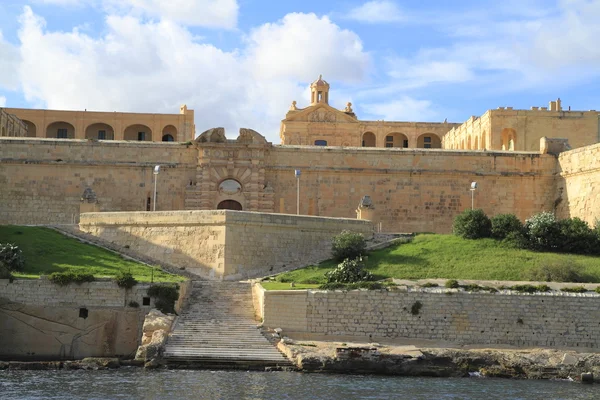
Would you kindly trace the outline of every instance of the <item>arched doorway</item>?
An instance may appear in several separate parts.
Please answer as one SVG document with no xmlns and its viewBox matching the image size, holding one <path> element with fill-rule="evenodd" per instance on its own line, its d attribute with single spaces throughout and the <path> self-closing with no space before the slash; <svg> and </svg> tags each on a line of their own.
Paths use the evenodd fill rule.
<svg viewBox="0 0 600 400">
<path fill-rule="evenodd" d="M 75 129 L 73 125 L 67 122 L 59 121 L 61 122 L 56 122 L 49 124 L 46 130 L 46 138 L 72 139 L 76 138 L 75 137 Z"/>
<path fill-rule="evenodd" d="M 152 130 L 147 126 L 140 124 L 136 124 L 130 126 L 125 129 L 124 134 L 124 140 L 135 141 L 152 141 Z"/>
<path fill-rule="evenodd" d="M 110 125 L 103 123 L 96 123 L 92 124 L 86 128 L 85 135 L 86 139 L 105 140 L 114 140 L 114 129 Z"/>
<path fill-rule="evenodd" d="M 408 140 L 407 136 L 401 133 L 389 133 L 385 138 L 385 147 L 388 148 L 408 148 Z"/>
<path fill-rule="evenodd" d="M 172 125 L 168 125 L 163 128 L 162 133 L 162 141 L 171 142 L 175 141 L 175 139 L 177 136 L 177 128 Z"/>
<path fill-rule="evenodd" d="M 217 209 L 231 210 L 242 211 L 242 205 L 238 202 L 234 200 L 225 200 L 223 201 L 222 201 L 218 204 Z"/>
<path fill-rule="evenodd" d="M 27 137 L 36 137 L 37 133 L 37 129 L 36 125 L 32 122 L 27 120 L 21 120 L 26 124 L 27 128 Z"/>
<path fill-rule="evenodd" d="M 436 134 L 430 133 L 426 133 L 418 137 L 417 142 L 417 147 L 420 148 L 441 148 L 441 140 Z"/>
<path fill-rule="evenodd" d="M 376 138 L 373 132 L 367 132 L 363 134 L 362 141 L 362 147 L 376 147 Z"/>
</svg>

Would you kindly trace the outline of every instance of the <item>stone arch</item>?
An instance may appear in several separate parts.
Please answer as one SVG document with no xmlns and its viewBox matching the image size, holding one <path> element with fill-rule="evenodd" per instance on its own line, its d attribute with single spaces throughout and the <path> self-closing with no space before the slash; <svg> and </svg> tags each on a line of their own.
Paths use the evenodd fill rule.
<svg viewBox="0 0 600 400">
<path fill-rule="evenodd" d="M 213 143 L 226 143 L 227 141 L 225 134 L 225 129 L 221 127 L 216 128 L 212 128 L 205 131 L 198 136 L 195 141 L 198 143 L 212 142 Z"/>
<path fill-rule="evenodd" d="M 484 131 L 481 136 L 481 149 L 485 150 L 486 148 L 486 136 L 487 136 L 485 131 Z"/>
<path fill-rule="evenodd" d="M 23 124 L 24 122 L 27 128 L 27 137 L 36 137 L 37 135 L 37 128 L 36 124 L 28 120 L 22 120 Z"/>
<path fill-rule="evenodd" d="M 134 124 L 127 127 L 124 131 L 124 140 L 135 141 L 152 141 L 152 130 L 148 126 L 141 124 Z"/>
<path fill-rule="evenodd" d="M 231 210 L 242 211 L 243 207 L 242 206 L 238 201 L 230 199 L 220 201 L 217 206 L 217 209 Z"/>
<path fill-rule="evenodd" d="M 420 135 L 417 140 L 417 147 L 420 148 L 441 148 L 441 140 L 438 135 L 437 135 L 433 133 L 425 133 L 421 135 Z"/>
<path fill-rule="evenodd" d="M 460 148 L 462 151 L 464 148 L 464 139 L 461 139 Z"/>
<path fill-rule="evenodd" d="M 114 130 L 112 126 L 105 123 L 95 123 L 88 126 L 85 131 L 85 139 L 106 140 L 114 140 Z"/>
<path fill-rule="evenodd" d="M 468 136 L 467 139 L 467 149 L 470 150 L 472 149 L 471 136 Z"/>
<path fill-rule="evenodd" d="M 408 148 L 408 138 L 405 134 L 398 132 L 392 132 L 394 133 L 389 133 L 385 138 L 385 142 L 384 146 L 386 147 L 403 148 Z"/>
<path fill-rule="evenodd" d="M 502 150 L 510 151 L 514 151 L 516 149 L 517 141 L 517 135 L 515 129 L 511 128 L 504 128 L 501 133 L 502 143 Z"/>
<path fill-rule="evenodd" d="M 71 124 L 67 122 L 62 121 L 58 121 L 49 124 L 46 129 L 46 137 L 48 138 L 75 139 L 75 127 Z"/>
<path fill-rule="evenodd" d="M 162 141 L 165 142 L 172 142 L 176 140 L 177 136 L 177 128 L 173 125 L 166 125 L 162 130 Z"/>
<path fill-rule="evenodd" d="M 474 140 L 474 144 L 473 148 L 474 150 L 478 150 L 479 148 L 479 140 L 477 136 L 475 136 Z"/>
<path fill-rule="evenodd" d="M 362 137 L 362 147 L 376 147 L 376 137 L 374 133 L 370 132 L 365 132 Z"/>
</svg>

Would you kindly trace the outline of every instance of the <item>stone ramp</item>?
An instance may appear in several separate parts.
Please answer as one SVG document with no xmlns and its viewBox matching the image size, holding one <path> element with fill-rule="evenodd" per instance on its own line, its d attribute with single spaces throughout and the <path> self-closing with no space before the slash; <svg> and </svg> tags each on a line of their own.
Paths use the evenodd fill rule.
<svg viewBox="0 0 600 400">
<path fill-rule="evenodd" d="M 267 367 L 291 367 L 290 361 L 272 345 L 256 326 L 250 283 L 194 281 L 185 309 L 177 319 L 175 326 L 167 341 L 164 353 L 164 358 L 168 365 L 172 367 L 223 368 L 263 369 Z"/>
</svg>

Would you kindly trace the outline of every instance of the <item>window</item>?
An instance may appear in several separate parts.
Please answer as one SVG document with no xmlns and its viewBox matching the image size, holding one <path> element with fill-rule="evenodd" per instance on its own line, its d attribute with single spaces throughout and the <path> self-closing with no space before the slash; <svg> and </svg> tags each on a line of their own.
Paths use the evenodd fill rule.
<svg viewBox="0 0 600 400">
<path fill-rule="evenodd" d="M 172 142 L 174 141 L 174 137 L 172 135 L 168 134 L 164 135 L 163 134 L 162 141 L 165 142 Z"/>
<path fill-rule="evenodd" d="M 431 145 L 431 143 L 425 143 L 424 146 L 424 148 L 432 148 Z"/>
<path fill-rule="evenodd" d="M 430 143 L 432 142 L 431 137 L 427 136 L 425 137 L 424 138 L 424 143 Z"/>
<path fill-rule="evenodd" d="M 151 211 L 151 204 L 152 200 L 151 197 L 147 197 L 146 207 L 146 211 Z"/>
<path fill-rule="evenodd" d="M 98 140 L 106 140 L 106 131 L 104 130 L 99 130 L 98 133 Z"/>
<path fill-rule="evenodd" d="M 138 139 L 136 140 L 141 141 L 145 141 L 145 132 L 138 132 Z"/>
<path fill-rule="evenodd" d="M 325 140 L 316 140 L 314 143 L 315 146 L 327 146 L 327 141 Z"/>
<path fill-rule="evenodd" d="M 391 148 L 395 147 L 393 145 L 393 143 L 386 142 L 385 145 L 386 148 Z"/>
<path fill-rule="evenodd" d="M 68 132 L 66 128 L 59 128 L 61 129 L 57 129 L 57 138 L 64 138 L 64 139 L 68 138 Z"/>
<path fill-rule="evenodd" d="M 143 297 L 142 301 L 142 305 L 145 306 L 149 306 L 151 305 L 150 298 L 151 297 Z"/>
<path fill-rule="evenodd" d="M 392 139 L 394 139 L 393 136 L 389 135 L 391 136 L 386 136 L 386 142 L 392 142 L 392 144 L 394 140 Z"/>
<path fill-rule="evenodd" d="M 407 140 L 403 140 L 403 146 L 404 148 L 408 148 L 408 140 L 406 139 Z"/>
</svg>

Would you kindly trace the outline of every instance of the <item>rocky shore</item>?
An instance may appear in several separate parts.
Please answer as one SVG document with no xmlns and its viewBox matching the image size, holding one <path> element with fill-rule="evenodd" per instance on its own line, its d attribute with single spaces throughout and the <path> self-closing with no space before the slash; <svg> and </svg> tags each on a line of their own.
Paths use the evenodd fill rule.
<svg viewBox="0 0 600 400">
<path fill-rule="evenodd" d="M 405 376 L 456 377 L 472 376 L 529 379 L 562 379 L 600 382 L 600 354 L 542 349 L 512 350 L 500 349 L 461 349 L 439 348 L 418 348 L 414 346 L 386 346 L 374 343 L 367 344 L 306 341 L 296 341 L 284 339 L 278 343 L 279 349 L 289 357 L 299 370 L 306 372 L 355 373 L 366 374 L 380 374 Z"/>
<path fill-rule="evenodd" d="M 0 370 L 100 370 L 115 369 L 129 366 L 140 367 L 144 366 L 144 360 L 122 360 L 118 358 L 85 358 L 81 360 L 57 361 L 0 361 Z"/>
</svg>

